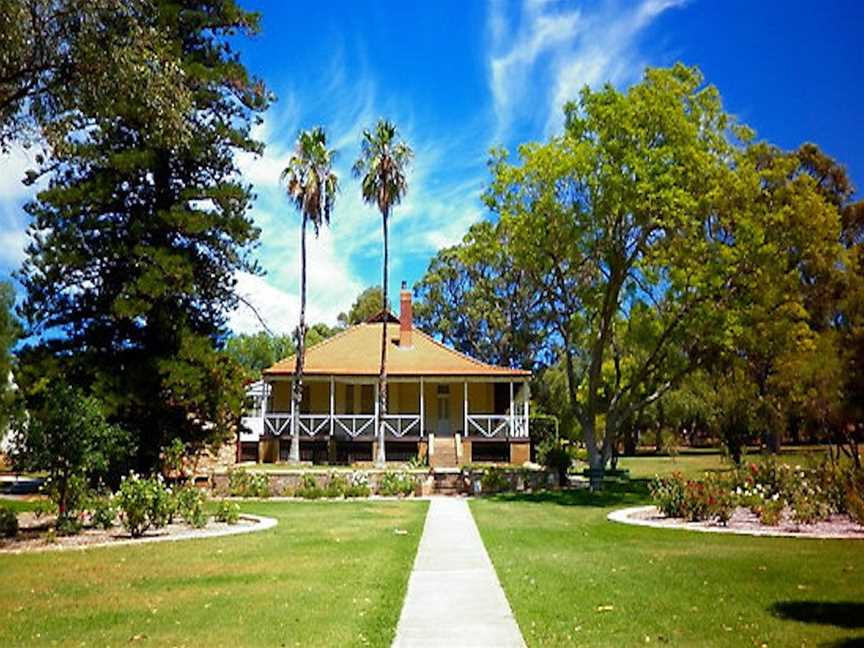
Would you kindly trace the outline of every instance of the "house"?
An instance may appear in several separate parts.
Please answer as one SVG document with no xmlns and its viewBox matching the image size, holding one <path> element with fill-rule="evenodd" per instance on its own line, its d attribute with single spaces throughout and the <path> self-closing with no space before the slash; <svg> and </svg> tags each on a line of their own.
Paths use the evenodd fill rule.
<svg viewBox="0 0 864 648">
<path fill-rule="evenodd" d="M 405 461 L 415 457 L 428 457 L 431 466 L 439 467 L 489 461 L 519 464 L 529 461 L 529 371 L 490 365 L 449 348 L 413 326 L 411 294 L 403 284 L 400 299 L 400 318 L 383 312 L 366 322 L 352 327 L 306 350 L 299 428 L 301 460 L 317 463 L 347 463 L 371 461 L 376 456 L 377 430 L 381 420 L 385 429 L 385 448 L 388 461 Z M 271 394 L 264 402 L 264 428 L 259 447 L 259 459 L 268 463 L 287 459 L 290 450 L 292 418 L 292 387 L 296 358 L 288 357 L 264 371 L 263 379 Z M 387 332 L 388 414 L 378 412 L 378 385 L 382 322 L 386 318 Z"/>
<path fill-rule="evenodd" d="M 265 384 L 263 380 L 258 380 L 247 385 L 245 393 L 245 406 L 238 434 L 237 461 L 257 461 L 260 440 L 264 431 L 264 421 L 263 414 L 265 406 L 265 401 L 270 397 L 270 386 Z"/>
</svg>

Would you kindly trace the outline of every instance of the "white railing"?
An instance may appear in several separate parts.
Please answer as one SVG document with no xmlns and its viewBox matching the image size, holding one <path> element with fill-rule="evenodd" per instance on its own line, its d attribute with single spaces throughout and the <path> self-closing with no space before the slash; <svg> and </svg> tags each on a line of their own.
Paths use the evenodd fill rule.
<svg viewBox="0 0 864 648">
<path fill-rule="evenodd" d="M 382 419 L 384 430 L 397 437 L 402 437 L 413 431 L 414 435 L 420 435 L 420 415 L 384 415 Z"/>
<path fill-rule="evenodd" d="M 346 433 L 349 437 L 354 438 L 364 433 L 375 434 L 375 415 L 348 415 L 340 414 L 333 417 L 334 429 L 336 433 L 342 432 Z"/>
<path fill-rule="evenodd" d="M 475 434 L 479 434 L 487 438 L 502 437 L 523 437 L 527 436 L 527 419 L 523 416 L 512 416 L 512 431 L 511 428 L 511 415 L 505 415 L 468 414 L 467 419 L 468 435 Z"/>
<path fill-rule="evenodd" d="M 282 435 L 283 433 L 290 434 L 291 420 L 291 413 L 279 414 L 274 414 L 268 413 L 265 418 L 264 427 L 265 433 L 272 434 L 278 436 Z"/>
<path fill-rule="evenodd" d="M 301 414 L 298 418 L 298 423 L 300 432 L 312 437 L 323 431 L 329 432 L 330 422 L 330 418 L 329 414 L 312 414 Z"/>
</svg>

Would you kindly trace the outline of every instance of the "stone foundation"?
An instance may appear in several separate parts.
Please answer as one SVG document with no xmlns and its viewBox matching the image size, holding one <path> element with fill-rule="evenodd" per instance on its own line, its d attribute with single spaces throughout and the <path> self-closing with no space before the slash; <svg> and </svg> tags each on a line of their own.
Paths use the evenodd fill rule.
<svg viewBox="0 0 864 648">
<path fill-rule="evenodd" d="M 423 470 L 410 471 L 415 483 L 414 496 L 427 496 L 435 494 L 483 494 L 482 479 L 487 469 L 478 467 L 443 471 Z M 267 475 L 271 496 L 292 496 L 308 476 L 312 476 L 318 486 L 322 488 L 326 487 L 332 473 L 350 478 L 352 471 L 342 470 L 332 472 L 299 468 L 287 468 L 283 471 L 254 473 Z M 557 487 L 557 477 L 553 470 L 505 467 L 496 469 L 509 485 L 504 490 L 516 492 L 528 492 Z M 212 474 L 210 482 L 214 496 L 229 496 L 229 473 Z M 367 475 L 370 488 L 373 494 L 378 494 L 380 481 L 385 473 L 393 471 L 357 468 L 354 472 L 362 472 Z M 448 478 L 447 489 L 440 490 L 442 478 Z"/>
</svg>

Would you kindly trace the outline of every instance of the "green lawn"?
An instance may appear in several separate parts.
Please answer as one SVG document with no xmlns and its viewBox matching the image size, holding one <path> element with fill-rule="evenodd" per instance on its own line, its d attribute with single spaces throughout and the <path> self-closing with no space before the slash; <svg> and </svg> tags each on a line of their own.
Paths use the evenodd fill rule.
<svg viewBox="0 0 864 648">
<path fill-rule="evenodd" d="M 723 472 L 731 470 L 731 465 L 717 449 L 700 450 L 696 449 L 687 449 L 675 456 L 640 455 L 635 457 L 622 457 L 619 461 L 619 468 L 629 469 L 632 478 L 650 478 L 657 474 L 667 474 L 677 471 L 691 478 L 701 477 L 706 471 Z M 779 461 L 791 464 L 804 464 L 809 460 L 817 460 L 826 456 L 827 448 L 819 446 L 804 446 L 793 448 L 783 449 L 776 457 Z M 761 462 L 764 458 L 757 451 L 753 451 L 745 456 L 745 461 Z"/>
<path fill-rule="evenodd" d="M 392 640 L 428 504 L 409 502 L 252 502 L 243 504 L 243 511 L 276 517 L 280 524 L 272 530 L 235 537 L 25 555 L 0 555 L 0 646 L 45 644 L 106 646 L 133 643 L 164 646 L 388 646 Z M 396 529 L 408 530 L 407 535 L 394 533 Z"/>
<path fill-rule="evenodd" d="M 474 500 L 470 503 L 485 543 L 526 640 L 529 646 L 626 646 L 659 644 L 679 646 L 864 646 L 864 541 L 832 541 L 724 536 L 626 526 L 605 520 L 609 510 L 646 502 L 644 482 L 636 481 L 624 486 L 612 486 L 599 496 L 584 492 Z"/>
</svg>

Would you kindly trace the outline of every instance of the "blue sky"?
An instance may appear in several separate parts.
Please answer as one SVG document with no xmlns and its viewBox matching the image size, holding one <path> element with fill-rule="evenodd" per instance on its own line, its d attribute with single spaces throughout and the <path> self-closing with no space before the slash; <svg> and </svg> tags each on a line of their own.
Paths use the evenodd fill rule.
<svg viewBox="0 0 864 648">
<path fill-rule="evenodd" d="M 855 183 L 864 187 L 864 131 L 862 125 L 864 50 L 857 40 L 864 20 L 864 2 L 836 0 L 827 3 L 657 0 L 579 2 L 451 0 L 422 3 L 344 1 L 317 3 L 247 0 L 241 4 L 263 13 L 262 35 L 240 43 L 244 62 L 279 96 L 256 135 L 268 144 L 264 157 L 239 159 L 241 170 L 259 195 L 252 215 L 263 231 L 257 255 L 267 273 L 265 277 L 238 276 L 240 291 L 257 305 L 272 329 L 288 331 L 295 325 L 298 302 L 298 220 L 277 183 L 299 129 L 323 124 L 338 151 L 337 170 L 342 182 L 332 226 L 310 245 L 309 307 L 312 320 L 332 323 L 363 287 L 380 282 L 381 235 L 379 214 L 359 199 L 359 187 L 348 171 L 357 154 L 360 131 L 382 115 L 394 119 L 417 154 L 406 202 L 394 212 L 391 229 L 391 284 L 395 296 L 400 280 L 416 281 L 438 248 L 458 242 L 470 224 L 488 216 L 479 198 L 488 176 L 485 164 L 490 146 L 515 147 L 519 142 L 544 138 L 561 127 L 561 104 L 585 84 L 596 86 L 608 80 L 622 88 L 638 80 L 646 65 L 668 65 L 677 61 L 700 66 L 708 81 L 719 87 L 728 110 L 757 130 L 758 136 L 788 149 L 810 140 L 846 164 Z M 28 153 L 17 151 L 0 161 L 0 274 L 6 275 L 21 262 L 26 219 L 20 207 L 33 192 L 18 184 Z M 260 327 L 252 313 L 243 307 L 231 316 L 232 329 L 251 332 Z"/>
</svg>

